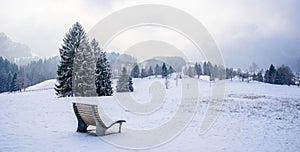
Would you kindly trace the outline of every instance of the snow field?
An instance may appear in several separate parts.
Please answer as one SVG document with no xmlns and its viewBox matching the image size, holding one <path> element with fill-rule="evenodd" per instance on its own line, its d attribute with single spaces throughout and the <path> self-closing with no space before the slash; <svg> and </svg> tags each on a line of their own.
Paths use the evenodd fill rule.
<svg viewBox="0 0 300 152">
<path fill-rule="evenodd" d="M 171 120 L 178 111 L 179 106 L 185 106 L 186 110 L 180 111 L 184 114 L 194 114 L 191 120 L 183 131 L 172 140 L 157 147 L 144 150 L 147 151 L 299 151 L 300 147 L 300 100 L 299 87 L 291 86 L 282 86 L 272 85 L 256 82 L 244 83 L 235 78 L 233 81 L 227 80 L 225 94 L 225 99 L 221 109 L 217 109 L 218 115 L 217 119 L 210 129 L 204 134 L 200 134 L 200 127 L 204 117 L 210 100 L 211 92 L 210 84 L 204 76 L 197 80 L 199 88 L 199 96 L 197 100 L 196 113 L 190 110 L 194 104 L 186 105 L 180 104 L 182 86 L 180 79 L 177 87 L 174 78 L 170 78 L 170 87 L 168 90 L 162 89 L 164 83 L 164 79 L 151 77 L 151 79 L 146 78 L 142 79 L 134 79 L 134 92 L 129 94 L 137 103 L 144 104 L 151 103 L 151 99 L 158 92 L 165 94 L 163 102 L 159 103 L 151 113 L 143 114 L 137 114 L 131 109 L 126 108 L 118 100 L 118 94 L 111 97 L 101 97 L 97 101 L 105 113 L 111 120 L 124 119 L 127 121 L 121 134 L 113 134 L 103 137 L 97 137 L 92 134 L 80 133 L 76 133 L 77 121 L 72 108 L 72 102 L 74 102 L 74 98 L 57 98 L 54 90 L 42 90 L 45 88 L 51 88 L 56 80 L 49 80 L 25 89 L 34 91 L 15 93 L 6 93 L 0 94 L 0 151 L 85 151 L 89 150 L 110 151 L 130 151 L 130 149 L 121 148 L 107 143 L 105 139 L 126 139 L 130 140 L 131 133 L 126 131 L 126 129 L 137 130 L 149 130 L 160 126 Z M 114 132 L 118 128 L 112 128 L 109 132 Z M 107 124 L 109 120 L 105 118 Z"/>
</svg>

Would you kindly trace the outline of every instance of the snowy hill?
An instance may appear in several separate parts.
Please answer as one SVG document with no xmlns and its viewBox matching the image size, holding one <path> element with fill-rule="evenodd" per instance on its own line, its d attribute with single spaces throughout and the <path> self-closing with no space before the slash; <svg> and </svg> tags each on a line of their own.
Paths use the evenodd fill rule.
<svg viewBox="0 0 300 152">
<path fill-rule="evenodd" d="M 47 80 L 35 85 L 29 87 L 24 90 L 28 91 L 36 91 L 41 90 L 54 89 L 55 83 L 56 83 L 56 79 L 50 79 L 52 80 Z"/>
<path fill-rule="evenodd" d="M 174 127 L 181 125 L 182 120 L 172 120 L 180 108 L 180 101 L 182 94 L 183 80 L 179 80 L 177 87 L 176 80 L 170 78 L 170 89 L 164 90 L 164 80 L 159 78 L 146 78 L 142 79 L 134 79 L 135 92 L 129 94 L 138 103 L 142 105 L 149 103 L 156 93 L 165 93 L 162 104 L 149 113 L 145 114 L 138 114 L 123 106 L 118 100 L 122 98 L 124 94 L 116 94 L 112 97 L 99 97 L 97 103 L 102 107 L 104 111 L 112 120 L 123 119 L 127 121 L 124 125 L 123 133 L 117 134 L 113 134 L 102 137 L 97 137 L 91 134 L 81 133 L 76 133 L 77 121 L 73 111 L 71 102 L 75 102 L 75 98 L 60 98 L 56 97 L 53 87 L 55 80 L 48 80 L 34 86 L 27 88 L 28 92 L 6 93 L 0 94 L 0 151 L 116 151 L 132 151 L 129 147 L 123 148 L 111 144 L 106 141 L 111 140 L 127 140 L 128 144 L 142 144 L 155 141 L 138 141 L 134 140 L 132 130 L 150 130 L 163 125 L 170 121 L 174 121 Z M 182 115 L 190 114 L 194 114 L 190 122 L 186 124 L 186 128 L 172 140 L 159 146 L 148 149 L 146 151 L 299 151 L 300 147 L 300 88 L 293 86 L 279 86 L 255 82 L 247 83 L 241 83 L 237 79 L 226 82 L 225 100 L 221 109 L 217 109 L 218 118 L 209 130 L 204 134 L 200 134 L 199 130 L 209 103 L 211 94 L 211 87 L 206 77 L 201 77 L 201 80 L 195 79 L 199 87 L 199 94 L 194 112 L 187 110 L 180 111 Z M 158 141 L 164 134 L 153 135 Z M 116 131 L 114 127 L 111 132 Z"/>
</svg>

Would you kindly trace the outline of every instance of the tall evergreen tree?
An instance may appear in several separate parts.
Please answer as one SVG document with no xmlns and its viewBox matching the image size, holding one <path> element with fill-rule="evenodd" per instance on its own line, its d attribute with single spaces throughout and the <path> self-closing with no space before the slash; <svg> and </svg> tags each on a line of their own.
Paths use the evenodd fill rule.
<svg viewBox="0 0 300 152">
<path fill-rule="evenodd" d="M 211 68 L 210 72 L 211 74 L 211 78 L 214 80 L 219 77 L 218 74 L 218 72 L 219 70 L 217 65 L 215 65 Z"/>
<path fill-rule="evenodd" d="M 135 64 L 135 65 L 131 72 L 131 76 L 134 78 L 138 78 L 140 73 L 140 70 L 138 64 Z"/>
<path fill-rule="evenodd" d="M 69 29 L 69 31 L 65 36 L 63 40 L 63 44 L 61 48 L 59 49 L 60 57 L 60 64 L 58 65 L 57 76 L 57 83 L 55 86 L 56 94 L 59 96 L 64 97 L 69 96 L 73 96 L 72 85 L 72 77 L 74 58 L 75 52 L 79 47 L 82 42 L 82 40 L 86 38 L 86 34 L 84 30 L 81 25 L 77 22 Z"/>
<path fill-rule="evenodd" d="M 262 70 L 260 71 L 256 74 L 257 75 L 253 77 L 253 80 L 261 82 L 263 82 L 264 78 L 263 80 L 263 71 Z"/>
<path fill-rule="evenodd" d="M 19 74 L 18 66 L 16 64 L 12 63 L 6 59 L 0 57 L 0 93 L 5 92 L 16 90 L 13 88 L 18 88 L 20 87 L 18 81 L 18 72 Z"/>
<path fill-rule="evenodd" d="M 129 81 L 130 79 L 129 74 L 128 76 L 127 71 L 125 67 L 122 68 L 122 73 L 117 82 L 116 89 L 117 92 L 128 92 L 130 91 L 129 87 L 130 81 Z"/>
<path fill-rule="evenodd" d="M 207 68 L 208 76 L 212 76 L 212 72 L 214 71 L 214 67 L 211 62 L 208 61 L 207 64 Z"/>
<path fill-rule="evenodd" d="M 202 70 L 201 65 L 196 63 L 195 66 L 195 70 L 198 77 L 199 78 L 202 73 Z"/>
<path fill-rule="evenodd" d="M 274 84 L 275 82 L 276 70 L 274 66 L 272 65 L 274 64 L 271 64 L 269 70 L 269 83 Z"/>
<path fill-rule="evenodd" d="M 207 65 L 207 63 L 205 61 L 203 64 L 203 74 L 209 76 L 209 72 L 207 71 L 209 71 Z"/>
<path fill-rule="evenodd" d="M 191 66 L 190 65 L 187 69 L 187 70 L 186 74 L 190 77 L 193 78 L 194 77 L 196 72 L 195 73 L 195 68 Z"/>
<path fill-rule="evenodd" d="M 156 76 L 161 74 L 161 69 L 159 65 L 157 64 L 156 63 L 155 70 L 155 76 L 158 77 Z"/>
<path fill-rule="evenodd" d="M 134 91 L 132 78 L 133 77 L 129 76 L 129 91 L 132 92 Z"/>
<path fill-rule="evenodd" d="M 223 65 L 219 65 L 218 68 L 218 76 L 219 80 L 222 80 L 226 78 L 226 70 L 224 66 Z"/>
<path fill-rule="evenodd" d="M 265 77 L 265 82 L 267 83 L 274 84 L 275 82 L 276 70 L 274 66 L 273 65 L 272 63 L 267 71 L 266 70 Z"/>
<path fill-rule="evenodd" d="M 168 71 L 165 63 L 163 63 L 161 72 L 162 78 L 166 77 L 168 75 Z"/>
<path fill-rule="evenodd" d="M 147 77 L 148 75 L 148 74 L 145 68 L 142 68 L 141 73 L 141 78 Z"/>
<path fill-rule="evenodd" d="M 148 70 L 148 75 L 151 76 L 153 75 L 153 69 L 151 65 Z"/>
<path fill-rule="evenodd" d="M 167 69 L 168 74 L 171 74 L 175 72 L 174 68 L 171 66 L 170 65 L 168 71 Z"/>
<path fill-rule="evenodd" d="M 96 68 L 95 72 L 96 82 L 96 91 L 99 97 L 100 96 L 111 96 L 113 93 L 111 77 L 112 75 L 110 65 L 107 59 L 106 54 L 99 46 L 99 44 L 94 38 L 91 43 L 91 49 L 95 52 L 96 56 Z"/>
<path fill-rule="evenodd" d="M 231 82 L 234 75 L 233 68 L 226 68 L 226 79 L 231 79 Z"/>
<path fill-rule="evenodd" d="M 269 71 L 268 68 L 265 72 L 264 77 L 264 81 L 265 83 L 269 83 L 270 81 L 269 75 Z"/>
<path fill-rule="evenodd" d="M 10 86 L 10 92 L 14 92 L 18 90 L 19 90 L 19 88 L 17 78 L 17 73 L 14 73 Z"/>
<path fill-rule="evenodd" d="M 294 74 L 293 75 L 292 70 L 287 66 L 283 65 L 279 67 L 276 72 L 275 79 L 275 84 L 285 85 L 289 85 L 295 83 L 293 82 Z"/>
<path fill-rule="evenodd" d="M 91 46 L 86 37 L 85 37 L 80 44 L 78 49 L 75 50 L 74 64 L 73 69 L 72 82 L 73 86 L 72 88 L 74 96 L 82 96 L 84 97 L 97 96 L 96 92 L 95 77 L 96 61 L 95 57 L 95 53 L 91 48 Z"/>
</svg>

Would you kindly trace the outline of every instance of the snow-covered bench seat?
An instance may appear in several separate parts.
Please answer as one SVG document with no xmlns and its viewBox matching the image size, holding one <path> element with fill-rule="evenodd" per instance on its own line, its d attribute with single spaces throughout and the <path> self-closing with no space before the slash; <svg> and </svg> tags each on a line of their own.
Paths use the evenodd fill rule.
<svg viewBox="0 0 300 152">
<path fill-rule="evenodd" d="M 96 126 L 96 135 L 99 136 L 105 135 L 106 130 L 116 124 L 119 124 L 119 133 L 121 133 L 121 127 L 123 122 L 127 122 L 124 120 L 119 120 L 115 122 L 108 126 L 106 126 L 99 115 L 98 111 L 98 107 L 97 105 L 78 103 L 73 103 L 73 109 L 77 118 L 78 122 L 78 125 L 77 132 L 87 132 L 87 128 L 89 125 Z"/>
</svg>

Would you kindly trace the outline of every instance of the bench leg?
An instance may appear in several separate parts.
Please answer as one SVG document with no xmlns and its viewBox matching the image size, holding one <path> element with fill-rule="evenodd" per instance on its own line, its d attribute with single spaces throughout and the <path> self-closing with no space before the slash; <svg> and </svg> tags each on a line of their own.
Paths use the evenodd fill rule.
<svg viewBox="0 0 300 152">
<path fill-rule="evenodd" d="M 96 134 L 97 136 L 101 136 L 105 135 L 106 129 L 102 127 L 99 123 L 99 122 L 96 121 Z"/>
<path fill-rule="evenodd" d="M 87 132 L 87 127 L 88 127 L 82 120 L 81 123 L 79 119 L 78 118 L 78 123 L 77 132 Z"/>
<path fill-rule="evenodd" d="M 84 122 L 78 113 L 77 107 L 76 106 L 74 102 L 73 104 L 73 109 L 75 114 L 78 121 L 77 133 L 78 132 L 87 132 L 87 127 L 88 127 Z"/>
<path fill-rule="evenodd" d="M 119 133 L 121 133 L 121 129 L 122 123 L 120 123 L 119 128 Z"/>
</svg>

